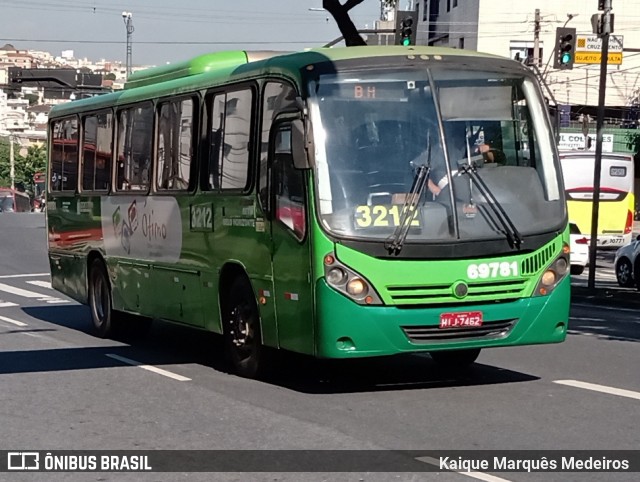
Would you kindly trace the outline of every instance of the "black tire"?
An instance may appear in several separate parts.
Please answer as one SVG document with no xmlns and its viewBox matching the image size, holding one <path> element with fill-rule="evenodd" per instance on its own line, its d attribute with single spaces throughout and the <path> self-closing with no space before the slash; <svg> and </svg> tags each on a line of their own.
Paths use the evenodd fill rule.
<svg viewBox="0 0 640 482">
<path fill-rule="evenodd" d="M 232 283 L 224 315 L 224 329 L 225 351 L 235 373 L 246 378 L 257 378 L 264 372 L 265 362 L 265 350 L 262 343 L 259 314 L 254 294 L 249 282 L 246 278 L 238 278 Z"/>
<path fill-rule="evenodd" d="M 105 265 L 99 258 L 92 262 L 89 272 L 89 305 L 91 312 L 94 330 L 97 336 L 101 338 L 106 338 L 112 336 L 114 332 L 114 325 L 111 288 Z"/>
<path fill-rule="evenodd" d="M 620 286 L 625 287 L 634 287 L 634 282 L 632 266 L 631 262 L 626 258 L 620 258 L 617 262 L 615 268 L 615 272 L 617 281 Z"/>
<path fill-rule="evenodd" d="M 571 264 L 570 271 L 571 275 L 581 275 L 584 271 L 585 267 L 584 266 L 572 265 Z"/>
<path fill-rule="evenodd" d="M 444 351 L 430 352 L 430 355 L 436 364 L 440 365 L 444 368 L 453 370 L 457 370 L 466 368 L 475 362 L 480 353 L 481 349 L 466 349 L 462 350 L 456 350 Z"/>
</svg>

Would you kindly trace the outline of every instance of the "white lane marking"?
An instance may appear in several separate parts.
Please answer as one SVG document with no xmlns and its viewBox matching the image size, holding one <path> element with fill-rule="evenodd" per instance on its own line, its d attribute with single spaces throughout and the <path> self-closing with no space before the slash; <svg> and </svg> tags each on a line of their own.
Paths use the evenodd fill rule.
<svg viewBox="0 0 640 482">
<path fill-rule="evenodd" d="M 638 392 L 595 384 L 573 380 L 555 380 L 553 383 L 575 387 L 619 396 L 640 400 L 640 392 Z"/>
<path fill-rule="evenodd" d="M 481 472 L 471 471 L 470 472 L 464 471 L 446 471 L 449 472 L 455 472 L 462 475 L 481 480 L 488 482 L 510 482 L 509 480 Z M 426 457 L 417 457 L 416 460 L 441 468 L 440 461 L 434 458 L 425 456 Z"/>
<path fill-rule="evenodd" d="M 23 327 L 28 326 L 26 323 L 6 317 L 2 316 L 0 316 L 0 320 L 13 324 L 17 326 Z"/>
<path fill-rule="evenodd" d="M 30 284 L 41 287 L 49 289 L 53 289 L 52 288 L 51 282 L 47 281 L 37 280 L 30 280 L 32 281 L 27 281 L 28 284 Z"/>
<path fill-rule="evenodd" d="M 33 274 L 26 274 L 6 275 L 0 275 L 0 279 L 13 278 L 35 277 L 51 276 L 50 275 L 50 273 L 35 273 Z"/>
<path fill-rule="evenodd" d="M 15 303 L 9 302 L 5 302 L 1 300 L 0 301 L 0 308 L 16 306 L 19 306 Z"/>
<path fill-rule="evenodd" d="M 50 296 L 41 294 L 33 291 L 27 290 L 2 283 L 0 283 L 0 291 L 2 291 L 19 296 L 34 299 L 35 297 L 39 301 L 43 301 L 49 303 L 69 303 L 69 300 L 63 300 Z"/>
<path fill-rule="evenodd" d="M 15 287 L 0 282 L 0 291 L 8 292 L 9 293 L 28 298 L 41 298 L 45 295 L 31 291 Z"/>
<path fill-rule="evenodd" d="M 130 365 L 139 367 L 146 370 L 174 379 L 180 381 L 190 381 L 191 379 L 156 367 L 151 365 L 146 365 L 136 361 L 118 355 L 112 354 L 106 354 L 106 356 Z"/>
<path fill-rule="evenodd" d="M 591 321 L 603 322 L 607 320 L 600 318 L 580 317 L 575 316 L 571 316 L 570 319 L 576 320 Z"/>
</svg>

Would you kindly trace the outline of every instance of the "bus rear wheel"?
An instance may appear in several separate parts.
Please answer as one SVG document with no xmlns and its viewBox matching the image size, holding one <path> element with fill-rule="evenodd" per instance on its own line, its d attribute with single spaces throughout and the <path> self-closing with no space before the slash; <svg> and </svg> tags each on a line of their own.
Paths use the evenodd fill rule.
<svg viewBox="0 0 640 482">
<path fill-rule="evenodd" d="M 89 304 L 91 312 L 94 330 L 99 338 L 106 338 L 112 335 L 114 330 L 112 300 L 111 290 L 106 268 L 104 264 L 101 260 L 95 259 L 91 265 L 89 277 Z"/>
<path fill-rule="evenodd" d="M 444 351 L 430 352 L 431 357 L 435 363 L 444 368 L 455 370 L 463 369 L 466 368 L 475 362 L 479 355 L 481 350 L 479 349 L 467 349 L 463 350 L 456 350 Z"/>
<path fill-rule="evenodd" d="M 240 376 L 248 378 L 256 378 L 263 372 L 265 355 L 261 335 L 259 315 L 253 291 L 247 279 L 240 278 L 235 280 L 231 286 L 224 322 L 224 337 L 227 356 L 232 365 L 234 372 Z"/>
</svg>

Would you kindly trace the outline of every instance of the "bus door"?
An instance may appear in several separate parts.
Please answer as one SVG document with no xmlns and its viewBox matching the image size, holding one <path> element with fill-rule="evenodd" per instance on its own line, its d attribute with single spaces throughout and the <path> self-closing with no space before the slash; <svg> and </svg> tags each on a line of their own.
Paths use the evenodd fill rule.
<svg viewBox="0 0 640 482">
<path fill-rule="evenodd" d="M 279 347 L 312 355 L 314 346 L 313 319 L 313 291 L 311 283 L 311 262 L 305 182 L 308 172 L 294 168 L 291 144 L 291 126 L 289 121 L 276 121 L 270 135 L 270 187 L 272 262 L 274 285 L 274 296 L 277 320 Z"/>
</svg>

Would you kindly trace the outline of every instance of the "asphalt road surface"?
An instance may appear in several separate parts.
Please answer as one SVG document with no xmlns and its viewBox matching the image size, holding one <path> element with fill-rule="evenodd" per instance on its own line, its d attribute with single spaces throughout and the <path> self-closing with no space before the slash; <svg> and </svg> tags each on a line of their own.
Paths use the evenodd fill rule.
<svg viewBox="0 0 640 482">
<path fill-rule="evenodd" d="M 427 356 L 408 356 L 343 363 L 323 363 L 288 354 L 279 358 L 277 372 L 265 381 L 244 380 L 228 373 L 220 353 L 220 340 L 214 336 L 157 321 L 144 340 L 101 340 L 91 335 L 88 309 L 50 289 L 43 214 L 5 214 L 0 216 L 0 450 L 214 450 L 221 449 L 434 450 L 627 450 L 640 448 L 640 314 L 632 308 L 575 302 L 571 309 L 570 335 L 564 344 L 485 350 L 470 371 L 456 375 L 441 373 Z M 0 473 L 0 480 L 342 480 L 441 480 L 531 481 L 536 480 L 634 480 L 637 474 L 559 473 L 534 474 L 518 472 L 463 474 L 451 472 L 398 473 L 291 473 L 275 471 L 271 473 L 160 473 L 144 474 L 84 473 L 29 474 Z"/>
</svg>

